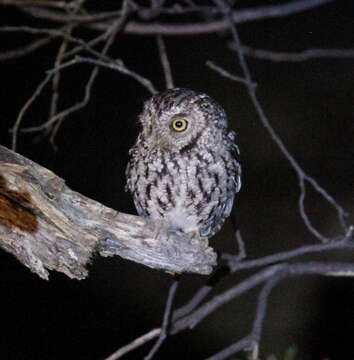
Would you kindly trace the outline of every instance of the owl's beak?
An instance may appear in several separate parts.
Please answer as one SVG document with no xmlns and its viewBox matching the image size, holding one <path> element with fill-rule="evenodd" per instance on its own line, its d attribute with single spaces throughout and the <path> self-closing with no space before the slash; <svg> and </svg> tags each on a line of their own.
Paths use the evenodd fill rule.
<svg viewBox="0 0 354 360">
<path fill-rule="evenodd" d="M 164 147 L 167 143 L 167 141 L 160 136 L 158 135 L 160 134 L 156 134 L 154 137 L 154 148 L 159 148 L 159 149 Z"/>
</svg>

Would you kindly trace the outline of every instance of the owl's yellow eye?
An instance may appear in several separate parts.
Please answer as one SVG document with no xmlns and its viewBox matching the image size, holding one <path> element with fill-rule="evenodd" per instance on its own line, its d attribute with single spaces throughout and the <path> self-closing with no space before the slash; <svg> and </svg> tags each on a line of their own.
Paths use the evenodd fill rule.
<svg viewBox="0 0 354 360">
<path fill-rule="evenodd" d="M 178 119 L 174 119 L 171 124 L 173 130 L 179 132 L 185 131 L 187 129 L 188 125 L 188 121 L 182 118 L 176 118 Z"/>
</svg>

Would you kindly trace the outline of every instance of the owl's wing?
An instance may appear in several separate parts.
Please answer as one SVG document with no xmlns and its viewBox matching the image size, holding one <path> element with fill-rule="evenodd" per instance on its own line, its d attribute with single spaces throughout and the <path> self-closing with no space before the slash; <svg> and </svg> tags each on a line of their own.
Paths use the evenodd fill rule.
<svg viewBox="0 0 354 360">
<path fill-rule="evenodd" d="M 233 188 L 234 193 L 236 193 L 240 191 L 241 185 L 241 173 L 242 173 L 240 161 L 240 154 L 239 147 L 235 144 L 234 140 L 236 136 L 236 133 L 232 131 L 228 132 L 228 137 L 231 141 L 232 166 L 232 179 L 234 183 L 234 190 Z"/>
<path fill-rule="evenodd" d="M 129 162 L 128 162 L 125 174 L 126 174 L 126 181 L 125 190 L 126 192 L 130 192 L 133 196 L 135 207 L 139 216 L 148 217 L 148 213 L 144 211 L 140 203 L 137 198 L 136 193 L 136 182 L 138 177 L 137 170 L 137 153 L 136 146 L 132 147 L 129 152 L 130 158 Z"/>
</svg>

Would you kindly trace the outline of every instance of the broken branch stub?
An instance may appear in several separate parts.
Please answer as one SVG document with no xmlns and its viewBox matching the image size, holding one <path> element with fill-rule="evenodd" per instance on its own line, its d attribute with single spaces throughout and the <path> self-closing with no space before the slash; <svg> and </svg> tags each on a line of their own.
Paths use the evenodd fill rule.
<svg viewBox="0 0 354 360">
<path fill-rule="evenodd" d="M 203 241 L 189 238 L 181 233 L 171 232 L 167 235 L 162 231 L 156 237 L 155 224 L 141 217 L 117 212 L 68 188 L 63 180 L 47 169 L 0 145 L 0 247 L 15 255 L 17 259 L 41 277 L 48 280 L 48 270 L 55 270 L 64 273 L 71 278 L 84 279 L 88 273 L 86 266 L 94 255 L 109 256 L 117 255 L 153 268 L 176 273 L 190 272 L 202 274 L 209 274 L 216 263 L 216 253 Z"/>
</svg>

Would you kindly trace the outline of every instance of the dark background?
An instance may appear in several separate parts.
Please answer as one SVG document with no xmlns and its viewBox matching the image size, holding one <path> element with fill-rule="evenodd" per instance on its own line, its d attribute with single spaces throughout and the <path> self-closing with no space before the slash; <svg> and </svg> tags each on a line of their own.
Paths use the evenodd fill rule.
<svg viewBox="0 0 354 360">
<path fill-rule="evenodd" d="M 161 323 L 171 276 L 119 258 L 105 259 L 97 258 L 90 264 L 90 276 L 84 281 L 71 280 L 61 274 L 51 272 L 50 281 L 41 280 L 4 251 L 0 255 L 0 307 L 2 311 L 0 350 L 0 359 L 100 359 Z M 243 234 L 249 259 L 316 242 L 301 221 L 297 206 L 299 190 L 295 173 L 260 123 L 242 85 L 224 79 L 204 65 L 208 59 L 236 74 L 240 74 L 235 55 L 226 45 L 230 38 L 226 33 L 191 37 L 166 37 L 166 44 L 176 85 L 206 92 L 224 106 L 229 117 L 230 127 L 238 133 L 237 140 L 242 153 L 243 187 L 236 199 L 232 217 L 210 243 L 219 251 L 237 252 L 234 234 L 236 224 Z M 288 148 L 308 174 L 312 175 L 349 212 L 353 213 L 354 59 L 319 59 L 300 63 L 272 63 L 249 58 L 252 75 L 258 86 L 258 96 L 270 121 Z M 123 212 L 136 213 L 131 198 L 124 190 L 127 153 L 138 132 L 137 116 L 149 94 L 143 87 L 125 75 L 107 70 L 101 70 L 88 106 L 65 120 L 56 138 L 58 152 L 54 152 L 46 137 L 38 141 L 38 134 L 20 134 L 18 152 L 55 172 L 74 190 Z M 261 354 L 265 356 L 274 353 L 280 357 L 289 345 L 296 344 L 299 350 L 299 359 L 354 359 L 353 335 L 354 327 L 354 281 L 350 279 L 327 279 L 316 277 L 304 277 L 283 282 L 272 292 L 261 345 Z M 253 47 L 283 51 L 298 51 L 308 48 L 354 48 L 354 6 L 348 1 L 335 1 L 315 10 L 284 18 L 239 25 L 242 43 Z M 258 291 L 253 291 L 219 309 L 194 329 L 168 339 L 155 359 L 177 358 L 192 359 L 206 358 L 249 332 Z M 44 71 L 53 67 L 58 41 L 24 58 L 0 63 L 0 144 L 10 147 L 9 130 L 22 107 L 44 76 Z M 111 49 L 110 56 L 122 58 L 128 67 L 151 79 L 158 89 L 165 89 L 164 80 L 155 40 L 150 37 L 120 35 Z M 82 98 L 91 66 L 84 65 L 65 70 L 62 75 L 60 109 L 64 109 Z M 307 194 L 306 207 L 314 223 L 326 235 L 336 234 L 339 228 L 335 211 L 310 189 Z M 50 94 L 49 87 L 24 116 L 23 126 L 39 124 L 47 119 Z M 184 274 L 176 299 L 176 306 L 182 305 L 205 281 L 206 277 Z M 10 8 L 0 6 L 0 25 L 14 25 L 24 23 L 41 24 Z M 32 37 L 25 35 L 0 33 L 0 52 L 25 45 Z M 214 295 L 243 279 L 247 272 L 224 279 L 214 290 Z M 311 256 L 315 259 L 338 259 L 353 260 L 353 254 L 338 252 L 329 256 Z M 141 359 L 150 350 L 150 343 L 124 357 L 128 359 Z M 243 8 L 256 2 L 244 1 L 238 5 Z M 274 4 L 276 1 L 258 1 L 257 4 Z"/>
</svg>

